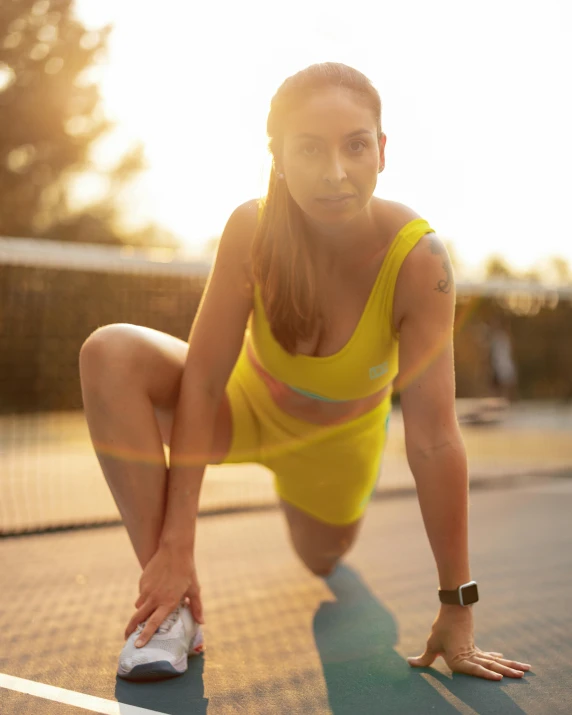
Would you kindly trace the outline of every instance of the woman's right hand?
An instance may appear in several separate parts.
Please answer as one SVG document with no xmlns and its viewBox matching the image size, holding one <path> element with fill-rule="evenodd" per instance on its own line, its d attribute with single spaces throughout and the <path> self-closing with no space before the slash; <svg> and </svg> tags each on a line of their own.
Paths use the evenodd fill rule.
<svg viewBox="0 0 572 715">
<path fill-rule="evenodd" d="M 140 595 L 135 604 L 137 610 L 129 621 L 125 631 L 126 640 L 141 622 L 148 621 L 137 641 L 137 645 L 145 645 L 168 615 L 177 608 L 183 599 L 188 600 L 192 616 L 199 623 L 204 623 L 200 590 L 193 555 L 186 550 L 180 550 L 169 547 L 160 547 L 147 564 L 140 579 L 139 585 Z"/>
</svg>

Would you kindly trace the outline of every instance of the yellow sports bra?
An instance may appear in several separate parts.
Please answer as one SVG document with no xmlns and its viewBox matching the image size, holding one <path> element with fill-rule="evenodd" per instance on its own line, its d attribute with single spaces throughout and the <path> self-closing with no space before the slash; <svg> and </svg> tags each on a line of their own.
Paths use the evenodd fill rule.
<svg viewBox="0 0 572 715">
<path fill-rule="evenodd" d="M 283 349 L 273 336 L 265 312 L 258 283 L 254 290 L 254 307 L 249 320 L 250 344 L 260 365 L 275 379 L 287 385 L 293 390 L 315 399 L 327 401 L 347 401 L 367 397 L 382 390 L 393 381 L 398 371 L 398 336 L 393 335 L 392 326 L 393 300 L 396 281 L 401 265 L 410 251 L 424 235 L 434 232 L 426 220 L 419 218 L 408 222 L 394 238 L 383 261 L 363 312 L 352 336 L 343 348 L 332 356 L 318 357 L 299 354 L 293 356 Z"/>
</svg>

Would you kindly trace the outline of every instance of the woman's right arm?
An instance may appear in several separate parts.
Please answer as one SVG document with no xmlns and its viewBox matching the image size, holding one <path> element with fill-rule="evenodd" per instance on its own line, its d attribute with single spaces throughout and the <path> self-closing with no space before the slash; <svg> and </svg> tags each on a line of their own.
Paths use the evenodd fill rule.
<svg viewBox="0 0 572 715">
<path fill-rule="evenodd" d="M 253 305 L 253 288 L 250 267 L 250 251 L 257 220 L 258 202 L 254 200 L 241 205 L 231 215 L 222 234 L 217 255 L 189 335 L 189 348 L 173 422 L 170 450 L 170 462 L 166 512 L 159 545 L 193 553 L 200 490 L 213 441 L 215 422 L 228 380 L 240 353 L 247 322 Z"/>
</svg>

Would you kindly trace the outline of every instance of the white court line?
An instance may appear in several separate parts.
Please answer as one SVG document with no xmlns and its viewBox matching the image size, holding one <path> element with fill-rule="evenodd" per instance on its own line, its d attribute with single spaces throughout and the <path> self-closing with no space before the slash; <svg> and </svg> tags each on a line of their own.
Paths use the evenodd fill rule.
<svg viewBox="0 0 572 715">
<path fill-rule="evenodd" d="M 3 688 L 62 703 L 105 715 L 166 715 L 157 711 L 117 702 L 57 687 L 0 673 L 0 688 Z"/>
</svg>

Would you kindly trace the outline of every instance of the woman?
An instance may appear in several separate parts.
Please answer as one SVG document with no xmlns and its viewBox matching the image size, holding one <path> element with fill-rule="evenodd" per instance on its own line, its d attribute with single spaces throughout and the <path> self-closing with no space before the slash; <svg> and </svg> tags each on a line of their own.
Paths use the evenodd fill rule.
<svg viewBox="0 0 572 715">
<path fill-rule="evenodd" d="M 381 100 L 366 76 L 340 63 L 315 64 L 284 81 L 272 101 L 267 125 L 273 162 L 267 197 L 242 204 L 230 216 L 187 343 L 156 331 L 127 324 L 106 326 L 92 334 L 81 349 L 80 364 L 85 411 L 94 447 L 143 571 L 135 613 L 127 625 L 118 674 L 131 679 L 162 677 L 186 671 L 187 653 L 201 652 L 203 612 L 193 555 L 200 486 L 206 464 L 255 461 L 270 467 L 295 551 L 315 575 L 327 576 L 354 542 L 377 479 L 394 389 L 401 393 L 408 459 L 416 481 L 421 509 L 438 570 L 440 608 L 422 657 L 409 659 L 411 666 L 427 666 L 441 654 L 452 670 L 491 679 L 520 676 L 531 667 L 474 647 L 472 604 L 477 600 L 476 584 L 471 583 L 468 555 L 466 456 L 455 413 L 452 339 L 455 297 L 452 272 L 446 250 L 427 222 L 405 205 L 373 197 L 379 173 L 384 170 L 386 137 L 381 130 Z M 170 445 L 170 468 L 166 468 L 163 444 Z"/>
</svg>

